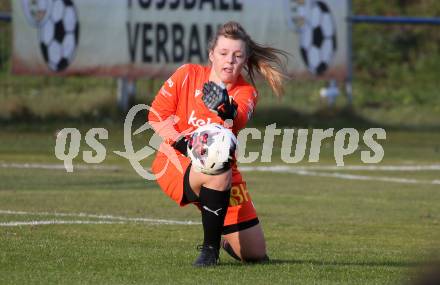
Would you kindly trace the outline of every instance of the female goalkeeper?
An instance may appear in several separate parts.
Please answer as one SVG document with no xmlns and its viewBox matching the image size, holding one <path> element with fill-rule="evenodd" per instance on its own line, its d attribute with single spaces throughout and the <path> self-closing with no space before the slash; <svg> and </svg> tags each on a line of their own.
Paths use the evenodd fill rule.
<svg viewBox="0 0 440 285">
<path fill-rule="evenodd" d="M 162 190 L 182 207 L 193 202 L 201 211 L 204 238 L 203 245 L 199 247 L 200 254 L 194 263 L 195 266 L 208 266 L 217 264 L 220 246 L 237 260 L 258 262 L 268 260 L 263 232 L 245 182 L 234 161 L 218 175 L 207 175 L 191 167 L 191 160 L 186 156 L 187 142 L 186 134 L 205 124 L 212 123 L 222 124 L 230 128 L 235 135 L 243 128 L 251 117 L 258 99 L 258 94 L 254 87 L 255 74 L 260 74 L 268 83 L 277 96 L 282 95 L 283 62 L 280 58 L 286 59 L 286 53 L 280 50 L 255 43 L 239 23 L 229 22 L 220 27 L 209 46 L 209 54 L 210 66 L 187 64 L 180 67 L 163 85 L 153 101 L 148 118 L 150 124 L 164 140 L 152 165 L 152 169 Z M 241 74 L 244 69 L 252 84 L 248 83 Z"/>
</svg>

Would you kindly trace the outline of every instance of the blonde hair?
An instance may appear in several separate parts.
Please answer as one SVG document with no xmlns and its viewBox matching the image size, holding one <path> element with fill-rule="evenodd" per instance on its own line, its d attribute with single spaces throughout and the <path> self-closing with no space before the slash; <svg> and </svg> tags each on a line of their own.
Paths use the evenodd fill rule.
<svg viewBox="0 0 440 285">
<path fill-rule="evenodd" d="M 283 57 L 286 61 L 288 57 L 288 53 L 278 49 L 261 45 L 253 41 L 240 24 L 236 22 L 231 21 L 220 26 L 216 34 L 209 44 L 209 50 L 212 51 L 215 47 L 220 36 L 227 38 L 236 40 L 239 39 L 245 41 L 246 49 L 247 62 L 245 69 L 253 85 L 255 85 L 255 79 L 256 73 L 260 74 L 268 83 L 273 91 L 277 96 L 281 96 L 284 92 L 283 81 L 287 76 L 285 70 L 285 65 L 282 59 Z"/>
</svg>

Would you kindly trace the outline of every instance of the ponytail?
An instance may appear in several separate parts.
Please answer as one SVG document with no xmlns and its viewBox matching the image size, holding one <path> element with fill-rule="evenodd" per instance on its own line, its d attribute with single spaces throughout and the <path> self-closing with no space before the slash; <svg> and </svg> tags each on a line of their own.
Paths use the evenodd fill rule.
<svg viewBox="0 0 440 285">
<path fill-rule="evenodd" d="M 230 21 L 220 27 L 210 44 L 208 49 L 213 50 L 217 42 L 219 36 L 223 36 L 227 38 L 236 39 L 240 39 L 244 41 L 246 45 L 247 63 L 245 69 L 253 85 L 255 85 L 255 79 L 256 73 L 260 74 L 267 82 L 273 91 L 278 96 L 282 96 L 284 90 L 283 85 L 283 81 L 287 76 L 285 70 L 285 65 L 282 60 L 283 57 L 286 61 L 289 54 L 279 49 L 264 46 L 254 42 L 239 23 Z"/>
</svg>

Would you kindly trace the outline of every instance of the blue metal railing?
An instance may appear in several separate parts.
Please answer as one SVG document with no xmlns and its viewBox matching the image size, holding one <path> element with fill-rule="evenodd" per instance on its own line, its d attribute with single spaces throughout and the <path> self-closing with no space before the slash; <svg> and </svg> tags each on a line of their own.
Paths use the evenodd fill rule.
<svg viewBox="0 0 440 285">
<path fill-rule="evenodd" d="M 10 13 L 8 12 L 0 12 L 0 21 L 10 22 L 12 19 L 12 17 Z"/>
<path fill-rule="evenodd" d="M 348 17 L 348 20 L 354 23 L 366 23 L 389 24 L 411 24 L 432 25 L 440 25 L 440 17 L 413 17 L 391 16 L 373 16 L 357 15 L 355 16 Z"/>
</svg>

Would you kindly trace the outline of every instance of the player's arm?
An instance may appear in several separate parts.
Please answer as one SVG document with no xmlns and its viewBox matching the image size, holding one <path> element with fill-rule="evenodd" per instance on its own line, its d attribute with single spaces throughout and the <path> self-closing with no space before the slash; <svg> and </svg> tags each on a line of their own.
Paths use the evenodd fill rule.
<svg viewBox="0 0 440 285">
<path fill-rule="evenodd" d="M 175 116 L 181 87 L 183 81 L 188 74 L 188 69 L 186 65 L 184 65 L 177 70 L 163 85 L 160 89 L 152 103 L 150 111 L 148 115 L 148 122 L 159 135 L 168 143 L 172 144 L 181 137 L 180 130 L 177 129 L 175 125 L 179 119 Z"/>
<path fill-rule="evenodd" d="M 234 117 L 234 121 L 233 129 L 238 131 L 244 128 L 249 120 L 252 116 L 254 112 L 258 97 L 258 93 L 254 88 L 249 86 L 250 87 L 245 87 L 236 94 L 235 95 L 233 100 L 237 103 L 237 113 L 235 119 Z"/>
</svg>

